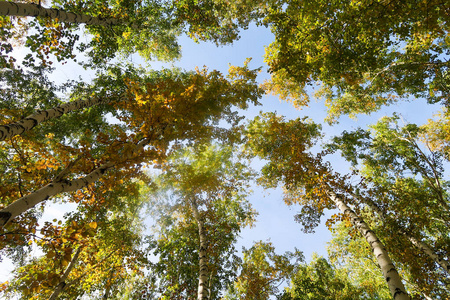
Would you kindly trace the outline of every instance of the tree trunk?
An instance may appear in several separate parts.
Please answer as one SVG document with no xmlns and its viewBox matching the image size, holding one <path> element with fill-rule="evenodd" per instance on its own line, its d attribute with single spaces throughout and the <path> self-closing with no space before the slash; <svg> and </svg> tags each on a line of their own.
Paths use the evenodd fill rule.
<svg viewBox="0 0 450 300">
<path fill-rule="evenodd" d="M 17 3 L 4 1 L 0 1 L 0 15 L 5 16 L 17 16 L 24 17 L 28 16 L 35 17 L 49 17 L 53 19 L 57 19 L 62 22 L 77 23 L 83 23 L 89 25 L 98 25 L 102 26 L 115 25 L 119 23 L 119 20 L 115 18 L 107 18 L 105 19 L 97 17 L 93 17 L 86 15 L 82 14 L 78 14 L 67 12 L 61 10 L 44 8 L 39 5 L 35 4 L 23 3 Z"/>
<path fill-rule="evenodd" d="M 417 239 L 413 236 L 408 234 L 404 231 L 400 230 L 400 232 L 408 238 L 412 244 L 425 253 L 432 259 L 442 267 L 446 273 L 450 275 L 450 265 L 448 261 L 447 261 L 442 257 L 434 252 L 428 244 Z"/>
<path fill-rule="evenodd" d="M 0 126 L 0 141 L 10 138 L 16 135 L 19 135 L 26 131 L 30 130 L 39 124 L 45 121 L 53 118 L 57 118 L 61 116 L 66 113 L 84 108 L 91 107 L 95 105 L 104 104 L 108 103 L 112 101 L 111 99 L 104 100 L 96 98 L 92 98 L 87 100 L 79 100 L 65 103 L 54 108 L 49 109 L 41 111 L 38 111 L 19 121 L 8 125 L 4 125 Z"/>
<path fill-rule="evenodd" d="M 81 251 L 81 247 L 79 247 L 74 254 L 62 277 L 61 278 L 59 283 L 52 294 L 49 298 L 48 300 L 55 300 L 64 289 L 66 285 L 66 281 L 77 260 L 79 255 Z"/>
<path fill-rule="evenodd" d="M 197 204 L 195 200 L 191 200 L 191 205 L 193 212 L 195 218 L 198 226 L 199 238 L 200 242 L 199 247 L 200 245 L 199 254 L 199 276 L 198 289 L 198 293 L 197 300 L 204 300 L 208 299 L 207 279 L 208 277 L 207 259 L 206 246 L 206 239 L 203 222 L 199 213 Z"/>
<path fill-rule="evenodd" d="M 71 192 L 87 186 L 92 183 L 97 181 L 106 171 L 116 166 L 118 162 L 108 162 L 97 168 L 87 175 L 83 177 L 69 181 L 62 178 L 69 172 L 72 165 L 71 164 L 65 169 L 49 184 L 32 193 L 21 198 L 15 201 L 0 211 L 0 229 L 11 220 L 17 216 L 23 213 L 27 210 L 57 194 L 65 192 Z M 131 158 L 137 157 L 139 154 L 150 141 L 147 139 L 143 139 L 137 144 L 135 149 L 129 153 L 125 155 L 122 161 L 125 161 Z"/>
<path fill-rule="evenodd" d="M 447 261 L 441 256 L 435 253 L 431 247 L 426 243 L 422 241 L 414 236 L 410 234 L 403 228 L 394 222 L 398 228 L 398 232 L 407 238 L 414 246 L 422 251 L 438 264 L 439 264 L 446 273 L 450 275 L 450 265 L 448 261 Z M 352 194 L 353 197 L 360 199 L 360 201 L 367 205 L 383 219 L 389 222 L 393 221 L 370 199 L 362 199 L 356 195 Z"/>
<path fill-rule="evenodd" d="M 351 221 L 358 230 L 363 236 L 371 247 L 381 269 L 384 277 L 389 287 L 391 294 L 395 300 L 409 300 L 410 298 L 406 291 L 401 279 L 382 243 L 375 234 L 363 220 L 352 210 L 348 207 L 340 197 L 329 188 L 327 188 L 327 193 L 331 200 L 334 202 L 341 212 L 350 217 Z"/>
<path fill-rule="evenodd" d="M 109 294 L 112 286 L 110 284 L 106 289 L 104 293 L 102 298 L 103 300 L 107 300 L 109 298 Z"/>
<path fill-rule="evenodd" d="M 0 211 L 0 229 L 11 220 L 43 201 L 44 201 L 57 194 L 65 192 L 71 192 L 87 186 L 92 183 L 98 180 L 106 171 L 115 165 L 111 163 L 107 163 L 96 169 L 84 177 L 70 181 L 60 180 L 55 180 L 38 190 L 15 201 Z"/>
<path fill-rule="evenodd" d="M 107 287 L 104 293 L 102 298 L 103 300 L 107 300 L 109 297 L 110 292 L 112 287 L 112 278 L 114 274 L 114 267 L 113 267 L 110 273 L 110 275 L 107 281 Z"/>
</svg>

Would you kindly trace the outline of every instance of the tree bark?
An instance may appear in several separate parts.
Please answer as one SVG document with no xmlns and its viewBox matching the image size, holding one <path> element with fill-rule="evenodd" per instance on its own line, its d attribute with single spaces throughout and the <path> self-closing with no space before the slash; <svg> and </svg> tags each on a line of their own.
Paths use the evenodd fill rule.
<svg viewBox="0 0 450 300">
<path fill-rule="evenodd" d="M 114 267 L 113 267 L 110 273 L 110 275 L 107 281 L 107 287 L 104 293 L 102 298 L 103 300 L 107 300 L 109 297 L 110 292 L 112 287 L 112 278 L 114 274 Z"/>
<path fill-rule="evenodd" d="M 108 170 L 114 168 L 118 162 L 109 162 L 100 166 L 84 177 L 76 179 L 70 181 L 62 179 L 69 171 L 72 165 L 71 164 L 65 169 L 49 184 L 30 194 L 18 199 L 0 211 L 0 229 L 15 217 L 23 213 L 27 210 L 57 194 L 65 192 L 71 192 L 87 186 L 96 181 Z M 125 161 L 131 158 L 139 156 L 139 154 L 150 141 L 147 139 L 143 139 L 137 144 L 135 149 L 129 153 L 125 154 L 125 157 L 120 161 Z"/>
<path fill-rule="evenodd" d="M 65 192 L 71 192 L 87 186 L 96 181 L 110 168 L 114 167 L 114 164 L 110 163 L 106 163 L 93 171 L 84 177 L 69 181 L 63 180 L 55 180 L 38 190 L 15 201 L 0 211 L 0 229 L 11 220 L 43 201 L 44 201 L 57 194 Z"/>
<path fill-rule="evenodd" d="M 49 298 L 48 300 L 55 300 L 64 289 L 66 285 L 66 281 L 77 260 L 82 248 L 80 247 L 79 247 L 74 254 L 62 277 L 61 278 L 59 283 L 52 294 Z"/>
<path fill-rule="evenodd" d="M 104 104 L 108 103 L 112 101 L 110 98 L 105 100 L 105 99 L 92 98 L 85 100 L 79 100 L 66 103 L 53 108 L 41 111 L 36 112 L 17 122 L 8 125 L 4 125 L 0 126 L 0 141 L 10 138 L 16 135 L 20 135 L 26 131 L 30 130 L 41 123 L 50 119 L 57 118 L 61 116 L 66 113 L 84 108 L 91 107 L 95 105 Z"/>
<path fill-rule="evenodd" d="M 106 18 L 94 17 L 82 14 L 77 14 L 63 11 L 63 10 L 43 8 L 40 5 L 27 3 L 17 3 L 5 1 L 0 1 L 0 15 L 5 16 L 17 16 L 24 17 L 28 16 L 35 17 L 49 17 L 53 19 L 57 18 L 61 22 L 77 23 L 81 23 L 89 25 L 98 25 L 103 26 L 114 25 L 118 24 L 120 20 L 113 18 Z"/>
<path fill-rule="evenodd" d="M 398 232 L 407 238 L 414 246 L 422 251 L 426 254 L 439 265 L 446 273 L 450 275 L 450 263 L 441 256 L 436 253 L 428 244 L 415 237 L 414 235 L 410 234 L 403 228 L 397 224 L 396 225 L 398 228 Z M 352 194 L 352 196 L 358 198 L 362 202 L 366 204 L 383 219 L 389 222 L 393 221 L 370 199 L 362 199 Z"/>
<path fill-rule="evenodd" d="M 400 232 L 408 238 L 412 244 L 425 253 L 432 259 L 442 267 L 446 273 L 450 275 L 450 266 L 449 262 L 445 260 L 445 259 L 434 252 L 428 244 L 417 239 L 413 236 L 408 234 L 404 231 L 400 230 Z"/>
<path fill-rule="evenodd" d="M 389 289 L 394 300 L 410 300 L 410 298 L 406 291 L 406 290 L 398 273 L 382 243 L 366 223 L 352 210 L 347 206 L 341 198 L 329 188 L 327 188 L 327 193 L 331 200 L 335 203 L 339 210 L 349 217 L 351 221 L 358 230 L 363 236 L 371 247 L 381 269 L 384 277 L 389 287 Z"/>
<path fill-rule="evenodd" d="M 196 201 L 191 199 L 191 205 L 193 212 L 195 218 L 198 226 L 199 238 L 199 271 L 198 293 L 197 300 L 204 300 L 208 299 L 207 279 L 208 279 L 207 257 L 206 246 L 206 235 L 205 235 L 203 222 L 200 215 Z"/>
</svg>

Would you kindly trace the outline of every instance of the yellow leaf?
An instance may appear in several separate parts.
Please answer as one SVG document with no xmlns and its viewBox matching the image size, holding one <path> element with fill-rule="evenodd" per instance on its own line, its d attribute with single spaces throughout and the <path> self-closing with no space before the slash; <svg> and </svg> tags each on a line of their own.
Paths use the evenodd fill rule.
<svg viewBox="0 0 450 300">
<path fill-rule="evenodd" d="M 91 227 L 92 229 L 96 229 L 97 227 L 97 223 L 96 222 L 92 222 L 88 224 L 90 228 Z"/>
</svg>

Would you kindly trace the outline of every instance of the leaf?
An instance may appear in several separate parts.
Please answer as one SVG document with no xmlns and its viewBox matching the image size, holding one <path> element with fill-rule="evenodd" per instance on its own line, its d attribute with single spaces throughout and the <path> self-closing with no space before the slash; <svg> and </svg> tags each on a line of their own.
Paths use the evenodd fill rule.
<svg viewBox="0 0 450 300">
<path fill-rule="evenodd" d="M 91 222 L 87 225 L 91 228 L 94 229 L 96 229 L 98 225 L 97 226 L 97 222 Z"/>
</svg>

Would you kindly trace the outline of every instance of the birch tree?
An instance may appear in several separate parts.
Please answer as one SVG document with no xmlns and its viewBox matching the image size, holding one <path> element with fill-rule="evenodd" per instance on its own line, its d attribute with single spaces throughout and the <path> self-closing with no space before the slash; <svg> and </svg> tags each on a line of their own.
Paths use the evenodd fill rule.
<svg viewBox="0 0 450 300">
<path fill-rule="evenodd" d="M 56 299 L 63 290 L 67 284 L 66 281 L 75 264 L 77 263 L 78 257 L 82 249 L 78 248 L 73 255 L 73 256 L 59 281 L 59 282 L 54 291 L 49 298 L 49 300 L 53 300 Z"/>
<path fill-rule="evenodd" d="M 75 50 L 88 51 L 93 66 L 106 62 L 115 57 L 118 51 L 127 54 L 138 52 L 147 59 L 155 58 L 170 60 L 179 56 L 179 48 L 175 37 L 181 33 L 181 28 L 171 27 L 172 21 L 167 9 L 155 2 L 130 1 L 126 2 L 111 2 L 93 1 L 86 3 L 82 1 L 56 1 L 53 8 L 45 8 L 39 5 L 26 3 L 13 3 L 2 1 L 0 7 L 0 12 L 6 25 L 11 22 L 18 23 L 10 17 L 31 16 L 35 18 L 25 22 L 21 21 L 25 28 L 33 28 L 34 33 L 25 37 L 25 45 L 46 65 L 51 64 L 49 54 L 55 54 L 57 61 L 62 61 L 75 58 Z M 75 31 L 81 23 L 86 25 L 86 31 L 94 37 L 86 42 L 78 42 L 79 36 Z M 28 61 L 32 63 L 32 56 L 27 56 Z"/>
<path fill-rule="evenodd" d="M 285 201 L 289 204 L 296 203 L 304 205 L 302 210 L 297 219 L 310 227 L 317 226 L 324 209 L 336 207 L 347 217 L 366 240 L 367 244 L 371 247 L 394 299 L 410 299 L 399 275 L 381 241 L 372 230 L 348 205 L 341 196 L 336 193 L 341 184 L 339 178 L 332 174 L 322 160 L 321 155 L 315 156 L 305 151 L 313 145 L 313 141 L 319 134 L 317 125 L 297 120 L 283 122 L 282 117 L 276 117 L 273 113 L 257 118 L 248 125 L 247 134 L 249 139 L 248 146 L 254 154 L 269 161 L 263 168 L 262 182 L 269 186 L 275 186 L 281 182 L 285 191 Z"/>
<path fill-rule="evenodd" d="M 42 250 L 43 255 L 29 260 L 25 265 L 17 267 L 12 273 L 16 276 L 6 285 L 6 295 L 20 297 L 20 299 L 42 299 L 75 298 L 85 296 L 92 298 L 99 292 L 114 292 L 122 287 L 123 283 L 135 274 L 142 275 L 141 269 L 146 263 L 144 252 L 140 248 L 142 241 L 142 221 L 139 216 L 142 205 L 143 198 L 139 192 L 139 186 L 143 184 L 138 182 L 138 189 L 135 193 L 128 187 L 119 186 L 103 195 L 97 194 L 97 200 L 110 201 L 108 206 L 98 203 L 92 203 L 88 193 L 81 195 L 77 211 L 66 215 L 64 220 L 47 221 L 39 228 L 34 236 L 36 245 Z"/>
<path fill-rule="evenodd" d="M 37 17 L 47 17 L 59 20 L 63 22 L 76 23 L 81 23 L 89 25 L 98 25 L 102 26 L 115 25 L 120 21 L 116 18 L 109 18 L 103 19 L 98 17 L 94 17 L 87 15 L 71 13 L 56 9 L 51 9 L 45 8 L 38 4 L 32 3 L 17 3 L 5 1 L 0 1 L 0 15 L 7 16 L 15 16 L 24 17 L 28 16 Z"/>
<path fill-rule="evenodd" d="M 279 288 L 282 284 L 288 282 L 298 270 L 300 264 L 304 258 L 302 252 L 297 249 L 293 252 L 287 252 L 283 254 L 276 254 L 275 248 L 271 242 L 257 241 L 251 248 L 247 249 L 243 248 L 243 259 L 240 268 L 239 274 L 233 284 L 229 286 L 225 299 L 260 300 L 275 296 L 280 297 L 281 294 Z"/>
<path fill-rule="evenodd" d="M 92 98 L 88 99 L 82 99 L 73 101 L 56 106 L 56 107 L 41 111 L 38 111 L 24 118 L 19 121 L 11 123 L 7 125 L 0 125 L 0 141 L 4 140 L 23 133 L 32 129 L 42 123 L 50 119 L 58 118 L 67 113 L 80 110 L 91 107 L 97 105 L 103 104 L 107 104 L 115 100 L 111 99 L 113 98 L 107 99 Z"/>
<path fill-rule="evenodd" d="M 432 150 L 426 136 L 426 127 L 412 124 L 399 125 L 400 120 L 398 116 L 384 118 L 374 125 L 367 131 L 360 129 L 353 132 L 346 132 L 341 136 L 335 138 L 331 146 L 333 150 L 339 149 L 344 157 L 360 170 L 363 181 L 352 193 L 352 197 L 378 215 L 377 220 L 384 225 L 380 230 L 387 228 L 398 233 L 401 238 L 397 241 L 401 246 L 401 251 L 393 250 L 392 254 L 396 256 L 412 270 L 409 280 L 418 286 L 425 293 L 433 297 L 442 297 L 448 294 L 445 282 L 449 281 L 448 242 L 448 198 L 447 183 L 444 177 L 444 169 L 447 162 L 444 155 L 437 150 Z M 420 275 L 426 273 L 426 278 Z"/>
<path fill-rule="evenodd" d="M 231 146 L 201 145 L 183 149 L 169 159 L 167 164 L 162 167 L 164 173 L 160 175 L 161 185 L 166 190 L 159 202 L 167 208 L 159 212 L 157 245 L 155 252 L 159 257 L 157 271 L 161 279 L 160 291 L 163 296 L 173 299 L 185 298 L 194 299 L 195 294 L 197 299 L 216 299 L 235 276 L 237 259 L 234 247 L 238 233 L 247 225 L 252 223 L 255 215 L 246 199 L 250 173 L 247 167 L 233 155 Z"/>
</svg>

